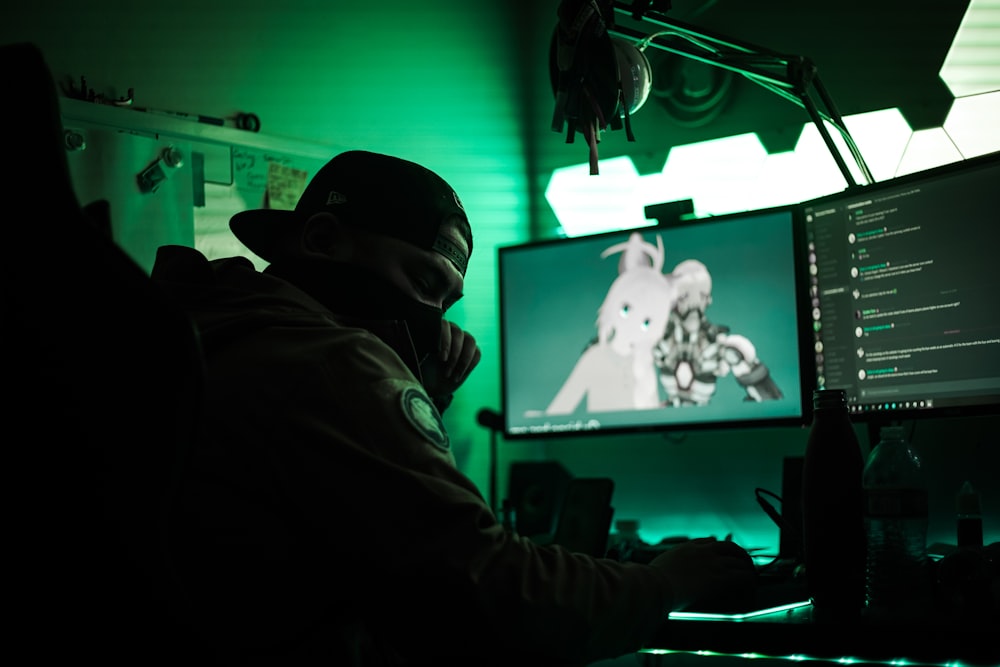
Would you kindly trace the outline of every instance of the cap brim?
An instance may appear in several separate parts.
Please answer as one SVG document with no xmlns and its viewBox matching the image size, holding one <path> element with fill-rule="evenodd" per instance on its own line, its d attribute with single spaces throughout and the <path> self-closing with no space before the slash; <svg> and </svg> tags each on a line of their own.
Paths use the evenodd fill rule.
<svg viewBox="0 0 1000 667">
<path fill-rule="evenodd" d="M 230 229 L 240 242 L 255 254 L 269 263 L 277 263 L 290 254 L 304 225 L 305 218 L 299 213 L 290 210 L 268 209 L 258 209 L 236 213 L 230 220 Z"/>
</svg>

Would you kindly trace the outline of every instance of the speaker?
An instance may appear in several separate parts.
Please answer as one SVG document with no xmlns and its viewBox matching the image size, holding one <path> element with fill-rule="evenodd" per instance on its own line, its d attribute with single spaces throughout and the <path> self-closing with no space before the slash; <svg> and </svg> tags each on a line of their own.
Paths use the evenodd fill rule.
<svg viewBox="0 0 1000 667">
<path fill-rule="evenodd" d="M 554 531 L 556 523 L 569 482 L 573 477 L 560 463 L 554 461 L 516 462 L 509 465 L 508 498 L 515 511 L 516 529 L 519 534 L 528 537 L 551 535 Z"/>
<path fill-rule="evenodd" d="M 577 553 L 582 553 L 595 557 L 605 557 L 608 547 L 608 541 L 613 511 L 611 503 L 614 485 L 610 478 L 574 478 L 568 483 L 552 542 Z"/>
</svg>

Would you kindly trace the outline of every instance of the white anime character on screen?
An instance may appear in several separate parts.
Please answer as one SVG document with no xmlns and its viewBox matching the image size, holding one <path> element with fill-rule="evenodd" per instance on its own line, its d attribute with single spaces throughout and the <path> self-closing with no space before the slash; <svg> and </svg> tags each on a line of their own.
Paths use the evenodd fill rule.
<svg viewBox="0 0 1000 667">
<path fill-rule="evenodd" d="M 662 239 L 657 235 L 657 245 L 646 242 L 639 233 L 633 232 L 627 241 L 609 247 L 601 253 L 602 259 L 620 251 L 619 272 L 598 310 L 596 339 L 584 350 L 566 380 L 545 411 L 549 415 L 571 414 L 586 396 L 588 412 L 661 408 L 663 404 L 660 396 L 653 350 L 664 336 L 675 297 L 675 290 L 672 280 L 662 272 L 664 257 Z"/>
<path fill-rule="evenodd" d="M 718 378 L 732 374 L 739 385 L 744 388 L 746 401 L 759 401 L 779 399 L 784 395 L 771 378 L 768 368 L 758 359 L 754 344 L 744 336 L 731 334 L 728 326 L 713 324 L 705 314 L 712 301 L 712 278 L 706 266 L 698 260 L 689 259 L 679 263 L 671 273 L 677 292 L 664 337 L 655 347 L 654 357 L 667 398 L 666 404 L 677 407 L 708 404 L 715 393 Z"/>
</svg>

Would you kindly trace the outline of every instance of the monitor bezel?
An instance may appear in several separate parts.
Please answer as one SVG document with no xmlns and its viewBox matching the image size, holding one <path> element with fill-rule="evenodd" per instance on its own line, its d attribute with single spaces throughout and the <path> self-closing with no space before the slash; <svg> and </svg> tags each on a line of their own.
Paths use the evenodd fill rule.
<svg viewBox="0 0 1000 667">
<path fill-rule="evenodd" d="M 782 427 L 806 427 L 812 421 L 812 396 L 816 381 L 812 344 L 805 233 L 800 207 L 795 203 L 698 218 L 688 217 L 665 224 L 656 224 L 628 230 L 615 230 L 574 237 L 557 237 L 533 240 L 497 247 L 500 354 L 502 435 L 508 440 L 540 440 L 619 435 L 715 430 L 735 430 Z M 572 243 L 585 239 L 617 238 L 633 230 L 648 233 L 656 230 L 700 224 L 710 224 L 743 219 L 749 220 L 775 214 L 787 214 L 790 220 L 795 302 L 796 342 L 798 349 L 798 389 L 799 415 L 753 419 L 736 419 L 729 421 L 698 420 L 680 423 L 614 425 L 592 430 L 538 432 L 514 430 L 508 417 L 510 382 L 508 375 L 508 337 L 506 333 L 506 306 L 504 296 L 504 254 L 527 248 L 536 248 L 556 244 Z"/>
</svg>

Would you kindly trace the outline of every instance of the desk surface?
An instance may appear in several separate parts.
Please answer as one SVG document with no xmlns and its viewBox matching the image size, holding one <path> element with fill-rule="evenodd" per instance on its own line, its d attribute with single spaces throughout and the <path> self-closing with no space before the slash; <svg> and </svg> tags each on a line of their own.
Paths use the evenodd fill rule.
<svg viewBox="0 0 1000 667">
<path fill-rule="evenodd" d="M 996 616 L 975 619 L 937 618 L 906 624 L 874 624 L 861 621 L 849 623 L 825 623 L 815 620 L 812 605 L 807 604 L 793 608 L 739 618 L 674 615 L 661 627 L 643 652 L 648 653 L 672 652 L 711 653 L 781 658 L 809 659 L 859 663 L 892 661 L 899 664 L 936 665 L 1000 665 L 1000 619 Z"/>
</svg>

